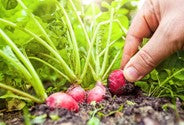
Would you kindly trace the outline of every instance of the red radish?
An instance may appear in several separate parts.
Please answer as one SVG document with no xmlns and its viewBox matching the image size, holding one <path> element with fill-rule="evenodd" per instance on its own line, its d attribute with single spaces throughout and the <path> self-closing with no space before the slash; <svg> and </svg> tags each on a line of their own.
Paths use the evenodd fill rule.
<svg viewBox="0 0 184 125">
<path fill-rule="evenodd" d="M 103 100 L 104 97 L 106 92 L 106 88 L 103 86 L 101 82 L 97 82 L 96 86 L 88 92 L 87 97 L 87 103 L 91 103 L 93 101 L 99 102 Z"/>
<path fill-rule="evenodd" d="M 108 80 L 108 87 L 111 93 L 117 95 L 119 95 L 123 93 L 123 89 L 125 88 L 126 82 L 123 72 L 123 70 L 115 70 L 109 75 Z"/>
<path fill-rule="evenodd" d="M 61 92 L 56 92 L 58 93 L 55 93 L 49 96 L 46 100 L 46 104 L 51 108 L 64 108 L 69 110 L 70 111 L 76 111 L 76 113 L 79 109 L 78 103 L 69 95 Z"/>
<path fill-rule="evenodd" d="M 86 93 L 85 90 L 80 86 L 75 85 L 71 86 L 67 91 L 67 94 L 74 98 L 77 102 L 82 103 L 85 101 L 86 97 Z"/>
</svg>

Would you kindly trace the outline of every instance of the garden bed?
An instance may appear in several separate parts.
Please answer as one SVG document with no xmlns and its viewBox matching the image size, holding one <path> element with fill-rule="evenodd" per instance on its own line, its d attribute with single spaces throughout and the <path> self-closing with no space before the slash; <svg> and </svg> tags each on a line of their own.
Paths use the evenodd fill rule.
<svg viewBox="0 0 184 125">
<path fill-rule="evenodd" d="M 95 116 L 100 119 L 101 124 L 108 125 L 136 124 L 145 125 L 168 125 L 178 124 L 176 123 L 184 119 L 184 109 L 182 106 L 183 104 L 178 100 L 176 101 L 177 111 L 165 105 L 171 104 L 171 100 L 164 98 L 157 98 L 144 96 L 142 92 L 139 90 L 133 94 L 126 96 L 112 97 L 109 91 L 106 97 L 102 102 L 95 105 L 83 104 L 80 105 L 80 111 L 76 113 L 68 111 L 64 109 L 50 109 L 46 104 L 36 105 L 30 108 L 29 111 L 31 115 L 32 119 L 30 120 L 34 123 L 37 123 L 47 125 L 62 125 L 60 124 L 67 125 L 85 125 L 91 117 L 90 113 L 95 112 L 93 111 L 98 110 Z M 24 120 L 23 113 L 19 112 L 14 112 L 4 113 L 1 116 L 6 123 L 10 125 L 17 125 L 24 124 Z M 165 107 L 169 108 L 167 110 L 163 110 L 167 108 Z M 179 118 L 178 116 L 179 113 Z"/>
</svg>

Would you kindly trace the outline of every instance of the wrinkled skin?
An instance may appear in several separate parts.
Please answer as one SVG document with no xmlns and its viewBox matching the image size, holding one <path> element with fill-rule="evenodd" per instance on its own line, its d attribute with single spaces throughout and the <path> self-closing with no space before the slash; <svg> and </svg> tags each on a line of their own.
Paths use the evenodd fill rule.
<svg viewBox="0 0 184 125">
<path fill-rule="evenodd" d="M 145 0 L 143 7 L 139 10 L 132 23 L 128 32 L 126 39 L 122 61 L 121 65 L 121 69 L 124 69 L 124 73 L 125 77 L 128 81 L 133 82 L 141 79 L 160 63 L 162 61 L 170 55 L 179 50 L 184 50 L 184 0 Z M 151 38 L 146 45 L 138 51 L 138 46 L 142 43 L 143 38 Z"/>
</svg>

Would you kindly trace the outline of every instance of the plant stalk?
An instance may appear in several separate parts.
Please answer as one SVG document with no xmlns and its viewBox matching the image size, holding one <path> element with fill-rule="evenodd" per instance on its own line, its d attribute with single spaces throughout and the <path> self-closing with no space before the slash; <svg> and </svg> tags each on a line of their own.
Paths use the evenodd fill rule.
<svg viewBox="0 0 184 125">
<path fill-rule="evenodd" d="M 10 46 L 17 56 L 19 58 L 29 71 L 32 76 L 34 80 L 34 82 L 32 82 L 32 85 L 37 95 L 41 97 L 42 100 L 45 100 L 47 98 L 47 94 L 46 93 L 43 85 L 41 81 L 34 68 L 30 62 L 22 53 L 15 44 L 6 34 L 2 29 L 0 29 L 0 33 L 3 38 L 9 46 Z"/>
<path fill-rule="evenodd" d="M 58 53 L 49 45 L 42 39 L 38 36 L 29 30 L 24 28 L 19 27 L 15 24 L 11 22 L 4 19 L 1 19 L 0 17 L 0 22 L 2 22 L 8 25 L 18 29 L 28 34 L 37 40 L 37 42 L 38 42 L 44 46 L 46 48 L 56 57 L 63 67 L 63 70 L 64 68 L 66 74 L 71 78 L 69 79 L 75 80 L 77 79 L 75 74 L 74 73 L 66 63 L 60 55 L 59 53 Z"/>
<path fill-rule="evenodd" d="M 95 42 L 97 33 L 98 33 L 98 31 L 102 25 L 104 25 L 110 22 L 106 21 L 103 21 L 105 22 L 102 22 L 98 24 L 93 36 L 89 49 L 87 54 L 86 61 L 84 65 L 83 73 L 82 74 L 80 79 L 83 80 L 84 77 L 87 72 L 88 67 L 91 56 L 92 50 L 93 50 L 93 46 Z"/>
<path fill-rule="evenodd" d="M 59 8 L 60 8 L 64 15 L 66 19 L 66 22 L 68 26 L 71 36 L 73 44 L 75 57 L 76 59 L 75 74 L 76 72 L 77 76 L 80 76 L 81 72 L 81 65 L 80 61 L 79 50 L 77 42 L 73 28 L 71 22 L 67 13 L 63 7 L 62 8 L 61 4 L 58 3 Z"/>
<path fill-rule="evenodd" d="M 0 88 L 1 88 L 11 91 L 16 94 L 19 95 L 20 95 L 29 99 L 37 103 L 43 103 L 43 100 L 41 100 L 31 95 L 20 90 L 14 88 L 10 86 L 6 85 L 2 83 L 0 83 Z"/>
<path fill-rule="evenodd" d="M 43 60 L 36 57 L 29 57 L 29 59 L 32 59 L 40 62 L 46 65 L 52 69 L 65 78 L 70 82 L 71 82 L 69 78 L 63 73 L 53 66 L 47 62 Z"/>
<path fill-rule="evenodd" d="M 49 45 L 53 47 L 53 49 L 57 50 L 54 44 L 47 33 L 43 27 L 35 17 L 33 13 L 30 12 L 29 14 L 30 16 L 33 20 L 40 30 L 44 35 L 46 39 L 49 44 Z M 28 10 L 28 8 L 26 6 L 22 1 L 23 0 L 17 0 L 19 4 L 20 4 L 23 9 Z"/>
<path fill-rule="evenodd" d="M 113 21 L 114 9 L 112 8 L 110 12 L 111 12 L 110 17 L 109 31 L 108 33 L 107 44 L 109 46 L 107 46 L 103 61 L 102 68 L 101 69 L 100 76 L 102 76 L 104 74 L 106 67 L 108 59 L 109 47 L 110 42 L 111 38 L 112 31 Z"/>
<path fill-rule="evenodd" d="M 8 56 L 1 50 L 0 51 L 0 56 L 3 57 L 3 58 L 11 63 L 12 63 L 12 65 L 18 69 L 26 78 L 28 81 L 31 81 L 32 77 L 28 71 L 22 64 L 21 62 L 17 62 L 13 59 Z"/>
</svg>

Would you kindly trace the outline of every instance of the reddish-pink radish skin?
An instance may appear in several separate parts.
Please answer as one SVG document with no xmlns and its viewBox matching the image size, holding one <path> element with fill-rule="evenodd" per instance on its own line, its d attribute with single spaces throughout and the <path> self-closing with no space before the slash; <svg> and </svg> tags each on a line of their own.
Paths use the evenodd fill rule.
<svg viewBox="0 0 184 125">
<path fill-rule="evenodd" d="M 79 103 L 83 103 L 85 101 L 86 97 L 86 93 L 84 89 L 80 86 L 79 86 L 73 85 L 75 86 L 71 86 L 67 91 L 67 95 L 68 94 L 72 97 Z"/>
<path fill-rule="evenodd" d="M 119 95 L 123 93 L 123 89 L 125 86 L 126 85 L 126 81 L 122 70 L 115 70 L 112 72 L 111 73 L 108 78 L 108 87 L 111 93 L 117 95 Z"/>
<path fill-rule="evenodd" d="M 58 93 L 55 93 L 49 96 L 46 100 L 46 104 L 51 108 L 62 108 L 70 110 L 68 111 L 73 111 L 77 112 L 79 109 L 78 103 L 69 95 L 65 93 L 60 92 L 56 92 Z"/>
<path fill-rule="evenodd" d="M 87 98 L 87 102 L 88 104 L 92 102 L 92 101 L 99 102 L 103 100 L 106 93 L 106 89 L 102 84 L 101 82 L 97 82 L 96 86 L 92 89 L 89 91 L 88 90 Z"/>
</svg>

